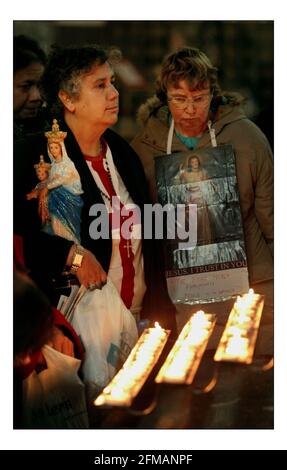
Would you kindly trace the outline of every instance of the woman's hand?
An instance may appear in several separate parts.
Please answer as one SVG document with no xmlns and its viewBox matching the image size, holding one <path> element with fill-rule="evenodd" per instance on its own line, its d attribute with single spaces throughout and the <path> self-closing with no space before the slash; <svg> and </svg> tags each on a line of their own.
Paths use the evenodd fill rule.
<svg viewBox="0 0 287 470">
<path fill-rule="evenodd" d="M 66 336 L 65 335 L 60 328 L 59 328 L 55 326 L 53 328 L 53 332 L 51 340 L 47 343 L 50 346 L 56 350 L 60 352 L 69 356 L 74 357 L 74 346 L 72 341 Z"/>
<path fill-rule="evenodd" d="M 89 250 L 85 249 L 81 265 L 76 272 L 76 276 L 81 284 L 87 288 L 91 290 L 96 289 L 100 289 L 106 284 L 107 280 L 107 275 L 101 265 L 97 260 L 95 256 Z M 73 257 L 74 255 L 75 245 L 73 245 L 68 256 L 67 263 L 68 266 L 71 266 Z"/>
<path fill-rule="evenodd" d="M 63 333 L 61 329 L 54 325 L 51 339 L 47 343 L 49 346 L 58 351 L 69 356 L 74 357 L 74 345 L 72 341 Z M 44 355 L 40 351 L 37 363 L 35 367 L 36 372 L 39 373 L 43 370 L 47 368 L 47 364 Z"/>
<path fill-rule="evenodd" d="M 103 269 L 101 265 L 96 258 L 89 250 L 85 250 L 83 259 L 81 267 L 78 268 L 76 275 L 80 283 L 84 285 L 86 288 L 90 288 L 92 290 L 96 288 L 100 289 L 106 284 L 107 280 L 107 274 Z"/>
</svg>

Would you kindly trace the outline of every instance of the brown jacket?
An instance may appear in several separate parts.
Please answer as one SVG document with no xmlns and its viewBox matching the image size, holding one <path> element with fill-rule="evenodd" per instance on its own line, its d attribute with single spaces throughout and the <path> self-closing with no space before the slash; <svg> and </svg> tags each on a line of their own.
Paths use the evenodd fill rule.
<svg viewBox="0 0 287 470">
<path fill-rule="evenodd" d="M 223 144 L 232 144 L 236 160 L 236 167 L 247 254 L 250 285 L 273 278 L 273 158 L 271 149 L 265 136 L 256 125 L 247 118 L 240 106 L 240 97 L 235 94 L 228 94 L 225 99 L 226 104 L 219 105 L 212 119 L 218 145 Z M 139 118 L 144 126 L 143 131 L 134 138 L 131 145 L 140 157 L 143 164 L 150 187 L 151 194 L 154 201 L 156 200 L 156 189 L 153 157 L 166 153 L 167 137 L 169 128 L 168 121 L 168 108 L 160 105 L 158 99 L 154 97 L 147 101 L 139 110 Z M 186 147 L 174 133 L 171 152 L 186 151 Z M 197 144 L 198 149 L 211 146 L 209 131 L 206 130 Z"/>
</svg>

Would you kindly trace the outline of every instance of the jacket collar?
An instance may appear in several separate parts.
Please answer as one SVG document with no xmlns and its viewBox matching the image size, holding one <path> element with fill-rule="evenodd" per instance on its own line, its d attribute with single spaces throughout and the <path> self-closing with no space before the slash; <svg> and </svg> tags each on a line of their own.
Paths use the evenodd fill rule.
<svg viewBox="0 0 287 470">
<path fill-rule="evenodd" d="M 152 108 L 149 101 L 149 118 L 146 120 L 146 113 L 143 120 L 145 123 L 145 132 L 143 132 L 142 141 L 145 142 L 159 152 L 166 152 L 167 140 L 167 135 L 169 127 L 168 116 L 169 118 L 168 106 L 163 106 L 158 109 L 158 102 L 154 103 L 157 107 Z M 231 123 L 242 119 L 246 119 L 246 116 L 241 106 L 243 99 L 238 93 L 227 93 L 226 96 L 216 108 L 212 114 L 212 126 L 215 131 L 215 136 L 219 135 L 226 126 Z M 172 145 L 172 152 L 179 152 L 188 150 L 185 146 L 174 133 Z M 197 149 L 210 144 L 210 136 L 207 128 L 198 142 Z M 145 113 L 148 111 L 145 107 Z M 140 114 L 138 119 L 141 119 Z"/>
</svg>

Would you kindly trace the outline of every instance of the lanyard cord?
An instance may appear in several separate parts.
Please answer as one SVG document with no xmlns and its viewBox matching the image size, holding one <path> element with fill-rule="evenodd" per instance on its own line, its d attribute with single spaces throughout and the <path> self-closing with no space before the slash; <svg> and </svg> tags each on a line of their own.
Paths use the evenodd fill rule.
<svg viewBox="0 0 287 470">
<path fill-rule="evenodd" d="M 174 131 L 174 120 L 172 117 L 168 134 L 167 145 L 167 152 L 166 150 L 167 155 L 171 154 L 171 150 L 173 137 Z"/>
<path fill-rule="evenodd" d="M 172 117 L 168 134 L 167 145 L 166 153 L 167 155 L 171 154 L 172 143 L 174 131 L 174 120 Z M 215 130 L 216 129 L 212 128 L 212 122 L 210 119 L 207 124 L 208 124 L 208 128 L 210 136 L 212 147 L 217 147 L 217 143 L 216 139 Z"/>
<path fill-rule="evenodd" d="M 208 127 L 211 141 L 212 147 L 217 147 L 217 143 L 215 133 L 215 129 L 210 126 L 212 126 L 212 122 L 210 119 L 207 124 L 208 124 Z"/>
</svg>

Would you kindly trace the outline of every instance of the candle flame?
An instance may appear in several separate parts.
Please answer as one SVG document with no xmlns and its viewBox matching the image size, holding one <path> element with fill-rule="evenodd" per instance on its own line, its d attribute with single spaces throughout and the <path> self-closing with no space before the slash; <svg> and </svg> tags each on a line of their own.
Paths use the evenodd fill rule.
<svg viewBox="0 0 287 470">
<path fill-rule="evenodd" d="M 161 328 L 157 321 L 154 328 L 145 329 L 138 341 L 131 352 L 123 366 L 108 385 L 97 398 L 93 403 L 97 406 L 109 405 L 122 406 L 129 406 L 132 402 L 133 398 L 137 395 L 157 361 L 167 341 L 170 331 Z"/>
<path fill-rule="evenodd" d="M 157 383 L 165 382 L 172 383 L 186 383 L 191 384 L 199 365 L 206 346 L 215 324 L 215 319 L 214 315 L 206 314 L 202 311 L 198 311 L 193 315 L 183 328 L 167 358 L 156 378 Z"/>
<path fill-rule="evenodd" d="M 248 293 L 241 296 L 237 296 L 236 300 L 231 311 L 214 357 L 215 361 L 219 361 L 223 360 L 230 361 L 241 362 L 249 364 L 252 362 L 259 325 L 264 303 L 263 296 L 254 293 L 254 289 L 249 289 Z"/>
</svg>

